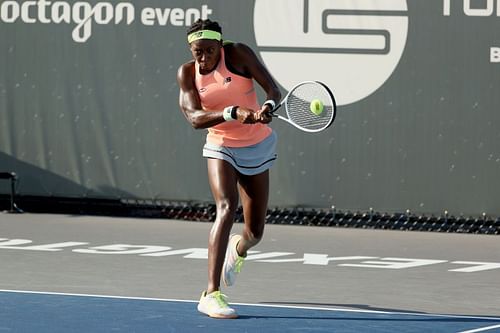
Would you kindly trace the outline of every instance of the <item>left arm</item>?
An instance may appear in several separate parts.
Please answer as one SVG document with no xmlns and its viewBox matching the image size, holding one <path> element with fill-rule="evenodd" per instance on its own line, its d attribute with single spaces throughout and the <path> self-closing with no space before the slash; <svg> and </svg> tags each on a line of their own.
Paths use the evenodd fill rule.
<svg viewBox="0 0 500 333">
<path fill-rule="evenodd" d="M 262 87 L 266 94 L 266 100 L 273 100 L 278 105 L 281 98 L 281 93 L 271 74 L 258 58 L 251 48 L 244 44 L 238 43 L 232 45 L 231 64 L 239 71 L 254 79 Z M 262 106 L 260 110 L 257 111 L 255 118 L 262 122 L 267 123 L 271 121 L 272 117 L 267 113 L 271 110 L 268 104 Z"/>
</svg>

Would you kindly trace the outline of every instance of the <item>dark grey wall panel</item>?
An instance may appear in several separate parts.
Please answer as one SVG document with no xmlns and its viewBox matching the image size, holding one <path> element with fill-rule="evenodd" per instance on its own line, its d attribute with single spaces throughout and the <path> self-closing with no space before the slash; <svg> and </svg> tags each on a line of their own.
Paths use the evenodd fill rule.
<svg viewBox="0 0 500 333">
<path fill-rule="evenodd" d="M 354 210 L 404 211 L 408 209 L 418 213 L 487 214 L 500 216 L 500 56 L 494 56 L 500 46 L 500 19 L 497 1 L 424 0 L 322 1 L 318 0 L 192 1 L 135 1 L 122 3 L 134 9 L 133 22 L 126 23 L 128 11 L 121 22 L 115 23 L 118 2 L 112 2 L 112 11 L 101 2 L 90 1 L 87 9 L 97 8 L 100 16 L 95 13 L 78 29 L 79 16 L 92 14 L 83 7 L 79 12 L 61 16 L 65 8 L 74 8 L 75 2 L 53 2 L 30 7 L 25 17 L 35 23 L 23 22 L 22 9 L 25 0 L 0 2 L 0 171 L 15 170 L 20 177 L 19 193 L 24 194 L 75 196 L 156 198 L 180 200 L 211 200 L 206 178 L 206 168 L 201 153 L 205 132 L 191 129 L 177 107 L 178 89 L 175 77 L 178 66 L 190 57 L 185 40 L 184 13 L 206 13 L 223 24 L 225 38 L 249 43 L 269 68 L 285 92 L 291 83 L 318 78 L 329 84 L 336 94 L 340 105 L 335 125 L 326 132 L 316 135 L 304 134 L 276 120 L 272 125 L 279 135 L 279 159 L 272 171 L 271 205 L 331 207 Z M 161 14 L 167 21 L 150 25 L 149 12 Z M 0 193 L 8 193 L 7 182 L 1 182 Z M 56 16 L 67 18 L 69 22 L 54 23 Z M 52 13 L 56 3 L 60 12 Z M 17 6 L 20 14 L 14 21 Z M 173 20 L 166 13 L 177 15 Z"/>
</svg>

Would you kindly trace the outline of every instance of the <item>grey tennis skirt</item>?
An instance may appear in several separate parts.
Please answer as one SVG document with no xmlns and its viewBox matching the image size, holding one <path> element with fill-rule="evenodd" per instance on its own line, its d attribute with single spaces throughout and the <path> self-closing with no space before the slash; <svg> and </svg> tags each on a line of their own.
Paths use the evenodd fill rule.
<svg viewBox="0 0 500 333">
<path fill-rule="evenodd" d="M 227 147 L 206 143 L 203 148 L 203 157 L 219 159 L 227 161 L 242 174 L 247 175 L 255 175 L 263 172 L 271 167 L 276 159 L 277 157 L 276 150 L 277 134 L 273 131 L 266 139 L 254 145 L 246 147 Z"/>
</svg>

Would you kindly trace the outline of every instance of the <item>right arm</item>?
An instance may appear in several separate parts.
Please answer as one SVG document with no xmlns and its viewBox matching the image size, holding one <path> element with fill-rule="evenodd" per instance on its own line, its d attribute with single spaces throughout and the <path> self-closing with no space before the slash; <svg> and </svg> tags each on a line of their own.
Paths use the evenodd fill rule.
<svg viewBox="0 0 500 333">
<path fill-rule="evenodd" d="M 211 127 L 223 122 L 224 120 L 222 112 L 207 112 L 202 109 L 200 98 L 194 82 L 194 71 L 195 69 L 194 62 L 191 61 L 182 65 L 179 69 L 177 75 L 177 80 L 180 88 L 179 103 L 180 108 L 186 118 L 194 129 L 201 129 Z"/>
<path fill-rule="evenodd" d="M 208 112 L 202 109 L 200 98 L 194 82 L 194 72 L 195 68 L 194 61 L 192 61 L 182 65 L 179 69 L 177 75 L 177 80 L 180 88 L 179 103 L 180 108 L 186 118 L 194 129 L 203 129 L 211 127 L 224 122 L 223 114 L 223 110 L 212 111 Z M 238 116 L 238 121 L 245 123 L 255 123 L 255 119 L 252 112 L 246 109 L 238 108 L 237 114 Z"/>
</svg>

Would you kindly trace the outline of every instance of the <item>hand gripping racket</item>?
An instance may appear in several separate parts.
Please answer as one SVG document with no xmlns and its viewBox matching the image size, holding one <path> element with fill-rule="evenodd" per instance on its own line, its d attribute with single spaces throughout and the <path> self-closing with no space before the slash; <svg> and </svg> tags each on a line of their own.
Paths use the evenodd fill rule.
<svg viewBox="0 0 500 333">
<path fill-rule="evenodd" d="M 273 109 L 270 113 L 271 115 L 287 122 L 299 129 L 306 132 L 319 132 L 324 130 L 332 124 L 336 115 L 336 103 L 332 92 L 326 85 L 318 81 L 306 81 L 298 84 L 292 88 L 278 106 Z M 274 113 L 284 104 L 287 117 Z M 321 108 L 313 109 L 318 103 L 322 105 L 322 112 Z"/>
</svg>

